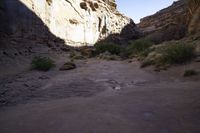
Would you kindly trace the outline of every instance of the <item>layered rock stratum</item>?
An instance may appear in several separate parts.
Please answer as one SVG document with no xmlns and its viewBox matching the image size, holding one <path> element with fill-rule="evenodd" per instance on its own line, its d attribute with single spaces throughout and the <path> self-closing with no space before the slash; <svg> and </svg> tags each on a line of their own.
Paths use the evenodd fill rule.
<svg viewBox="0 0 200 133">
<path fill-rule="evenodd" d="M 146 35 L 151 39 L 159 43 L 163 41 L 166 41 L 176 39 L 180 39 L 186 36 L 191 34 L 198 33 L 200 30 L 200 24 L 200 1 L 198 0 L 178 0 L 180 1 L 175 1 L 172 5 L 154 14 L 155 15 L 148 16 L 142 19 L 138 26 L 143 32 Z"/>
<path fill-rule="evenodd" d="M 160 42 L 169 40 L 174 39 L 179 39 L 185 36 L 185 35 L 187 31 L 187 24 L 188 14 L 187 10 L 186 1 L 185 0 L 181 0 L 175 2 L 170 6 L 166 8 L 161 10 L 153 15 L 145 17 L 146 18 L 141 19 L 140 24 L 139 22 L 138 27 L 142 30 L 145 35 L 149 35 L 150 38 L 158 42 L 159 43 Z"/>
<path fill-rule="evenodd" d="M 40 25 L 45 25 L 53 35 L 60 38 L 65 41 L 66 45 L 77 46 L 94 45 L 97 41 L 102 40 L 108 37 L 113 34 L 120 34 L 125 27 L 130 26 L 128 35 L 132 37 L 137 36 L 135 30 L 136 26 L 131 19 L 118 12 L 117 7 L 115 0 L 1 0 L 1 8 L 0 15 L 2 23 L 0 24 L 1 32 L 7 32 L 17 34 L 26 34 L 24 36 L 33 35 L 33 34 L 37 37 L 41 36 L 46 35 L 46 31 L 40 28 Z M 37 19 L 40 19 L 42 20 L 42 23 L 38 23 Z M 34 18 L 33 15 L 37 15 L 38 18 Z"/>
</svg>

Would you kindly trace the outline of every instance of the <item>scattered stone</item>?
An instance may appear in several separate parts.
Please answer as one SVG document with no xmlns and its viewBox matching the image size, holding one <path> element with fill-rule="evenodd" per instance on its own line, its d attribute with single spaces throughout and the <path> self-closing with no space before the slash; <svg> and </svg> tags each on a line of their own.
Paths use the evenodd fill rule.
<svg viewBox="0 0 200 133">
<path fill-rule="evenodd" d="M 121 90 L 121 87 L 118 86 L 113 89 L 117 90 Z"/>
<path fill-rule="evenodd" d="M 84 56 L 80 55 L 76 55 L 72 58 L 75 60 L 84 60 L 86 58 Z"/>
<path fill-rule="evenodd" d="M 87 47 L 83 47 L 80 49 L 81 55 L 82 55 L 88 58 L 90 58 L 94 56 L 95 54 L 95 50 L 93 48 Z"/>
<path fill-rule="evenodd" d="M 72 62 L 67 62 L 58 70 L 62 71 L 74 69 L 76 68 L 76 65 Z"/>
<path fill-rule="evenodd" d="M 3 54 L 7 56 L 8 55 L 7 52 L 4 51 Z"/>
<path fill-rule="evenodd" d="M 146 119 L 152 119 L 154 117 L 154 113 L 152 112 L 146 112 L 143 114 Z"/>
<path fill-rule="evenodd" d="M 9 84 L 14 83 L 12 81 L 8 81 Z"/>
<path fill-rule="evenodd" d="M 29 85 L 28 84 L 24 84 L 25 87 L 29 87 Z"/>
<path fill-rule="evenodd" d="M 107 52 L 101 53 L 98 57 L 99 59 L 108 60 L 120 60 L 120 57 L 116 55 L 112 55 L 110 52 L 106 51 Z"/>
<path fill-rule="evenodd" d="M 188 69 L 190 70 L 185 70 L 184 74 L 182 75 L 185 77 L 189 77 L 194 76 L 199 74 L 196 70 Z"/>
<path fill-rule="evenodd" d="M 5 91 L 1 92 L 1 96 L 5 94 L 8 90 L 3 90 Z"/>
<path fill-rule="evenodd" d="M 195 59 L 195 62 L 200 62 L 200 57 L 199 57 Z"/>
<path fill-rule="evenodd" d="M 61 49 L 61 50 L 66 52 L 69 51 L 70 51 L 70 49 L 65 47 L 59 49 Z"/>
<path fill-rule="evenodd" d="M 44 80 L 45 79 L 49 79 L 49 77 L 48 77 L 44 75 L 42 76 L 41 76 L 38 78 Z"/>
<path fill-rule="evenodd" d="M 133 61 L 134 60 L 130 59 L 129 58 L 128 63 L 132 63 Z"/>
</svg>

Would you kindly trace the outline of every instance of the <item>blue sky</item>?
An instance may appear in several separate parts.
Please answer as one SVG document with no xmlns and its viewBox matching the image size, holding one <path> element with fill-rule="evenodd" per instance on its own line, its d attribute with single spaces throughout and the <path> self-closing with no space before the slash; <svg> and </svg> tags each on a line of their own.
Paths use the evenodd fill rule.
<svg viewBox="0 0 200 133">
<path fill-rule="evenodd" d="M 133 19 L 135 23 L 138 23 L 140 19 L 144 17 L 155 13 L 161 9 L 167 7 L 173 3 L 173 1 L 177 1 L 175 0 L 116 0 L 118 6 L 118 10 L 122 13 L 129 17 Z"/>
</svg>

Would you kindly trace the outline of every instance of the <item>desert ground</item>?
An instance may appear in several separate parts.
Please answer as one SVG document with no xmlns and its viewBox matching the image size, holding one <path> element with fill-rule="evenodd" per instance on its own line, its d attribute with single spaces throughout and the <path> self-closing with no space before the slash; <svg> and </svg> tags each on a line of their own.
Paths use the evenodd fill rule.
<svg viewBox="0 0 200 133">
<path fill-rule="evenodd" d="M 59 71 L 57 67 L 47 72 L 42 72 L 33 70 L 29 70 L 18 73 L 2 76 L 0 87 L 4 89 L 1 91 L 0 124 L 0 132 L 3 133 L 200 133 L 200 91 L 199 76 L 183 78 L 182 73 L 184 69 L 192 67 L 200 67 L 198 62 L 194 65 L 174 66 L 166 71 L 158 72 L 152 71 L 151 67 L 143 69 L 141 69 L 138 61 L 109 61 L 97 59 L 76 60 L 77 68 L 69 71 Z M 58 60 L 58 65 L 63 63 L 64 56 Z"/>
</svg>

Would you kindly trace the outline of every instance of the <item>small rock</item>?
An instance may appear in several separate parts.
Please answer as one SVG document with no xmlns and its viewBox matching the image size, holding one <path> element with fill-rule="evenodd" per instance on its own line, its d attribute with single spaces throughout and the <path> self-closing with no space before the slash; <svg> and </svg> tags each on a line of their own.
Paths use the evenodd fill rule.
<svg viewBox="0 0 200 133">
<path fill-rule="evenodd" d="M 128 59 L 128 63 L 132 63 L 134 61 L 130 59 L 129 61 Z"/>
<path fill-rule="evenodd" d="M 118 86 L 118 87 L 113 88 L 116 90 L 121 90 L 121 87 Z"/>
<path fill-rule="evenodd" d="M 24 84 L 25 87 L 29 87 L 29 85 L 28 84 Z"/>
<path fill-rule="evenodd" d="M 14 83 L 12 81 L 8 81 L 8 84 Z"/>
<path fill-rule="evenodd" d="M 49 77 L 42 75 L 44 76 L 40 76 L 39 79 L 45 80 L 43 79 L 49 79 Z"/>
<path fill-rule="evenodd" d="M 61 71 L 75 69 L 76 67 L 76 65 L 72 62 L 67 62 L 58 70 L 62 70 Z"/>
<path fill-rule="evenodd" d="M 7 56 L 8 55 L 7 52 L 4 51 L 3 54 Z"/>
<path fill-rule="evenodd" d="M 71 50 L 68 48 L 62 47 L 64 48 L 60 48 L 61 50 L 66 52 Z"/>
<path fill-rule="evenodd" d="M 95 54 L 95 50 L 93 48 L 89 47 L 83 47 L 80 49 L 81 55 L 82 55 L 88 58 L 90 58 L 94 56 Z"/>
<path fill-rule="evenodd" d="M 77 55 L 72 58 L 76 60 L 81 60 L 85 59 L 85 57 L 81 55 Z"/>
<path fill-rule="evenodd" d="M 199 57 L 195 59 L 195 62 L 200 62 L 200 57 Z"/>
</svg>

